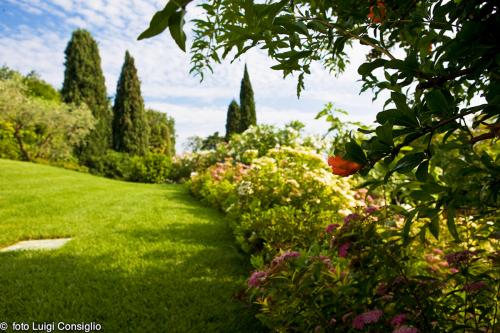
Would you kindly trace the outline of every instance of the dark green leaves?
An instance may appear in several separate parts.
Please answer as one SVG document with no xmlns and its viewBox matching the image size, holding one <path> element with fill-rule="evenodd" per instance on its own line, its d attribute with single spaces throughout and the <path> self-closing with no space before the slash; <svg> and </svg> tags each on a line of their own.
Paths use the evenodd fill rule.
<svg viewBox="0 0 500 333">
<path fill-rule="evenodd" d="M 185 10 L 181 10 L 172 14 L 169 20 L 169 29 L 171 34 L 173 38 L 177 44 L 184 52 L 186 51 L 185 47 L 186 41 L 186 35 L 183 30 Z"/>
<path fill-rule="evenodd" d="M 394 145 L 393 144 L 392 124 L 389 122 L 381 126 L 377 127 L 376 130 L 376 134 L 378 138 L 381 142 L 390 146 Z"/>
<path fill-rule="evenodd" d="M 185 51 L 186 36 L 183 30 L 185 11 L 183 7 L 191 0 L 185 0 L 183 1 L 169 1 L 163 10 L 157 12 L 153 17 L 148 28 L 144 32 L 143 31 L 137 39 L 140 40 L 153 37 L 163 32 L 168 27 L 172 37 L 180 48 Z"/>
<path fill-rule="evenodd" d="M 435 89 L 427 93 L 425 97 L 428 106 L 431 112 L 437 114 L 444 114 L 448 113 L 450 106 L 446 98 L 442 92 L 439 90 Z"/>
<path fill-rule="evenodd" d="M 358 68 L 358 72 L 360 75 L 365 76 L 369 75 L 377 68 L 384 66 L 387 62 L 387 60 L 379 58 L 371 62 L 364 63 Z"/>
<path fill-rule="evenodd" d="M 148 29 L 141 33 L 137 40 L 140 40 L 153 37 L 161 33 L 168 27 L 170 18 L 173 13 L 177 10 L 178 6 L 174 1 L 169 1 L 163 10 L 157 12 L 153 17 L 150 22 Z"/>
<path fill-rule="evenodd" d="M 414 127 L 418 126 L 418 121 L 414 113 L 408 105 L 406 97 L 403 93 L 393 92 L 391 94 L 391 98 L 397 108 L 397 114 L 395 111 L 392 115 L 394 119 L 394 124 L 398 124 L 403 126 Z"/>
<path fill-rule="evenodd" d="M 344 157 L 347 160 L 355 162 L 359 164 L 364 165 L 368 163 L 368 161 L 364 152 L 357 142 L 353 140 L 351 140 L 351 141 L 345 144 L 346 153 Z"/>
<path fill-rule="evenodd" d="M 455 208 L 451 207 L 448 207 L 447 214 L 447 225 L 448 229 L 455 240 L 459 241 L 460 240 L 456 226 L 455 220 L 455 216 L 456 212 L 455 213 Z"/>
<path fill-rule="evenodd" d="M 439 238 L 439 218 L 436 214 L 436 216 L 431 217 L 431 220 L 429 224 L 429 229 L 432 235 L 438 240 Z"/>
<path fill-rule="evenodd" d="M 425 161 L 421 163 L 417 169 L 416 174 L 415 174 L 418 181 L 423 182 L 424 182 L 427 180 L 428 174 L 429 161 Z"/>
<path fill-rule="evenodd" d="M 395 172 L 402 173 L 406 173 L 411 171 L 421 163 L 425 157 L 425 154 L 421 152 L 417 152 L 419 153 L 414 153 L 406 155 L 398 161 L 396 165 L 392 171 Z"/>
</svg>

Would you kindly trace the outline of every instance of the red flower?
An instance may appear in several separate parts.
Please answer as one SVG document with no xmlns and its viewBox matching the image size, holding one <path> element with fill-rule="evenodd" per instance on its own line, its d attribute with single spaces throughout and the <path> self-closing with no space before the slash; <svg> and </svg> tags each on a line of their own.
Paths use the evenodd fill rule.
<svg viewBox="0 0 500 333">
<path fill-rule="evenodd" d="M 386 12 L 385 6 L 384 2 L 380 1 L 377 1 L 377 11 L 375 14 L 374 7 L 375 6 L 370 6 L 370 11 L 367 17 L 374 23 L 381 23 L 384 18 L 385 18 Z"/>
<path fill-rule="evenodd" d="M 360 170 L 363 166 L 355 162 L 346 160 L 339 156 L 332 156 L 328 158 L 328 163 L 331 168 L 332 168 L 332 173 L 336 175 L 344 176 L 349 176 L 355 173 Z"/>
</svg>

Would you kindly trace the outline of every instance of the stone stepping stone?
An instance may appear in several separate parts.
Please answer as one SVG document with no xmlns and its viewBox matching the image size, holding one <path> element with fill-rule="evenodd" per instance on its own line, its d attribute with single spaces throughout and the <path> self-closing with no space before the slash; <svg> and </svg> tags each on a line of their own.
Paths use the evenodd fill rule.
<svg viewBox="0 0 500 333">
<path fill-rule="evenodd" d="M 71 240 L 73 238 L 62 238 L 58 239 L 51 239 L 35 240 L 21 241 L 8 247 L 1 249 L 0 252 L 20 251 L 25 250 L 52 250 L 57 249 L 61 247 Z"/>
</svg>

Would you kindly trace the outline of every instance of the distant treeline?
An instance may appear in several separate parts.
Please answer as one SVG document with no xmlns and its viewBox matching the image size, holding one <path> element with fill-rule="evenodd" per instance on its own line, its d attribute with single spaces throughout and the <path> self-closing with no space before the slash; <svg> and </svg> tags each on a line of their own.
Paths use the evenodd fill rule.
<svg viewBox="0 0 500 333">
<path fill-rule="evenodd" d="M 94 173 L 120 178 L 137 178 L 131 168 L 132 164 L 143 166 L 154 159 L 154 165 L 163 164 L 165 168 L 170 168 L 171 158 L 175 153 L 175 136 L 174 119 L 161 112 L 145 109 L 137 71 L 133 58 L 127 50 L 113 105 L 108 97 L 97 44 L 87 30 L 74 31 L 65 51 L 65 69 L 62 89 L 58 91 L 42 79 L 34 71 L 25 76 L 5 66 L 0 68 L 0 158 L 6 158 L 49 163 L 73 168 L 86 169 Z M 116 160 L 120 160 L 120 168 L 116 164 Z M 140 181 L 149 181 L 144 179 L 133 179 Z"/>
</svg>

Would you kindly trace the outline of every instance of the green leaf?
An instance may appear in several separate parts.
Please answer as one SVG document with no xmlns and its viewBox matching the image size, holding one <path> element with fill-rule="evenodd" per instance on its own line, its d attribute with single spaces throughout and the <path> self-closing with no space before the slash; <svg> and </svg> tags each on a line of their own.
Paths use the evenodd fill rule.
<svg viewBox="0 0 500 333">
<path fill-rule="evenodd" d="M 435 89 L 426 94 L 425 99 L 429 108 L 432 113 L 437 114 L 441 114 L 446 113 L 449 109 L 450 107 L 447 100 L 443 93 L 439 90 Z"/>
<path fill-rule="evenodd" d="M 417 169 L 416 173 L 416 177 L 418 181 L 424 182 L 427 180 L 428 174 L 429 161 L 427 160 L 423 162 L 422 162 Z"/>
<path fill-rule="evenodd" d="M 410 193 L 411 198 L 415 200 L 416 201 L 432 201 L 434 198 L 428 193 L 424 191 L 420 190 L 415 190 Z"/>
<path fill-rule="evenodd" d="M 396 125 L 396 119 L 401 124 L 404 126 L 414 127 L 419 125 L 415 115 L 408 105 L 406 97 L 404 94 L 397 92 L 391 92 L 391 98 L 395 105 L 397 109 L 397 113 L 392 114 L 392 116 L 395 120 L 393 121 Z"/>
<path fill-rule="evenodd" d="M 351 161 L 364 165 L 368 162 L 365 154 L 363 150 L 360 146 L 355 140 L 351 140 L 351 141 L 345 144 L 346 154 L 344 158 Z"/>
<path fill-rule="evenodd" d="M 449 231 L 456 241 L 460 241 L 459 235 L 456 227 L 455 218 L 455 208 L 453 207 L 448 207 L 447 214 L 447 226 Z"/>
<path fill-rule="evenodd" d="M 391 146 L 393 145 L 392 125 L 389 121 L 387 123 L 383 125 L 376 128 L 376 134 L 378 138 L 381 142 Z"/>
<path fill-rule="evenodd" d="M 392 171 L 395 172 L 401 173 L 405 173 L 409 172 L 415 168 L 416 166 L 420 164 L 425 157 L 425 154 L 422 152 L 417 152 L 419 153 L 415 153 L 406 155 L 398 161 L 396 165 Z"/>
<path fill-rule="evenodd" d="M 250 259 L 251 265 L 256 269 L 258 269 L 264 266 L 264 261 L 262 256 L 260 255 L 252 255 Z"/>
<path fill-rule="evenodd" d="M 298 21 L 294 23 L 295 28 L 296 28 L 295 30 L 300 33 L 306 35 L 310 34 L 309 33 L 307 26 L 302 22 L 300 21 Z"/>
<path fill-rule="evenodd" d="M 406 218 L 405 221 L 402 232 L 403 234 L 403 239 L 405 244 L 407 244 L 409 239 L 409 235 L 411 230 L 411 226 L 413 222 L 413 220 L 417 212 L 417 210 L 410 211 Z"/>
<path fill-rule="evenodd" d="M 436 239 L 437 240 L 439 240 L 439 217 L 436 215 L 431 218 L 431 221 L 429 225 L 428 226 L 431 233 Z"/>
<path fill-rule="evenodd" d="M 172 36 L 178 46 L 185 52 L 186 50 L 186 35 L 183 30 L 184 22 L 184 16 L 186 12 L 185 10 L 181 10 L 181 11 L 173 13 L 170 17 L 169 22 L 169 29 Z"/>
<path fill-rule="evenodd" d="M 153 37 L 161 33 L 168 27 L 169 23 L 170 17 L 179 7 L 174 1 L 169 1 L 163 10 L 156 12 L 150 22 L 148 29 L 147 29 L 139 35 L 138 40 L 140 40 Z"/>
</svg>

